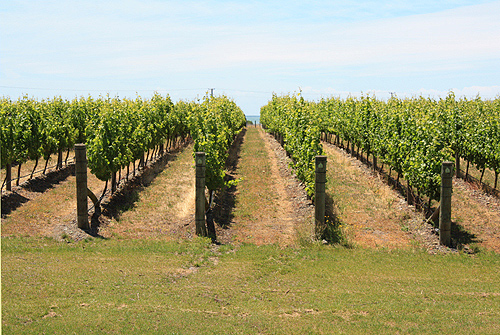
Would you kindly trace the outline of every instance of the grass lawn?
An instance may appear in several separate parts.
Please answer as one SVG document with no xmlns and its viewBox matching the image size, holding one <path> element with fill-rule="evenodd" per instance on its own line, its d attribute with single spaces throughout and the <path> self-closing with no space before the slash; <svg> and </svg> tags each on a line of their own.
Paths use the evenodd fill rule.
<svg viewBox="0 0 500 335">
<path fill-rule="evenodd" d="M 417 249 L 350 249 L 328 246 L 310 245 L 299 248 L 281 248 L 275 245 L 261 246 L 245 244 L 235 248 L 231 246 L 213 246 L 205 239 L 176 242 L 153 240 L 91 239 L 75 243 L 57 242 L 51 239 L 32 237 L 4 237 L 2 242 L 2 330 L 4 334 L 227 334 L 309 334 L 353 333 L 374 334 L 387 333 L 500 334 L 500 255 L 486 252 L 471 256 L 462 254 L 430 255 Z"/>
</svg>

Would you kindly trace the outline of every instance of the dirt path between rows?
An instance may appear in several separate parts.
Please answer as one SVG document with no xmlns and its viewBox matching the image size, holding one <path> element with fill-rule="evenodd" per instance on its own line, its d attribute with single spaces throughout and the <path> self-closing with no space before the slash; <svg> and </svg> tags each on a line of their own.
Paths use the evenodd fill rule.
<svg viewBox="0 0 500 335">
<path fill-rule="evenodd" d="M 304 189 L 294 177 L 288 167 L 289 160 L 277 142 L 259 127 L 242 131 L 233 148 L 233 167 L 230 172 L 235 179 L 243 178 L 239 184 L 226 192 L 230 197 L 220 197 L 218 207 L 224 207 L 229 221 L 217 222 L 218 242 L 231 243 L 277 244 L 284 246 L 295 244 L 299 236 L 307 236 L 312 225 L 311 221 L 313 208 L 310 201 L 306 198 Z M 165 156 L 165 162 L 154 163 L 149 169 L 150 177 L 137 177 L 103 203 L 104 212 L 93 224 L 99 225 L 93 233 L 104 238 L 144 238 L 183 239 L 193 237 L 195 229 L 194 220 L 194 168 L 191 145 L 178 152 Z M 16 235 L 47 236 L 62 240 L 81 240 L 91 235 L 76 227 L 75 177 L 71 175 L 64 180 L 33 196 L 25 203 L 21 204 L 2 219 L 2 236 Z M 89 189 L 99 196 L 105 184 L 88 173 Z"/>
<path fill-rule="evenodd" d="M 193 150 L 192 143 L 176 155 L 171 157 L 160 173 L 156 175 L 147 185 L 140 185 L 126 193 L 121 201 L 124 205 L 118 212 L 109 219 L 100 230 L 99 234 L 104 237 L 110 238 L 114 236 L 119 236 L 123 238 L 139 238 L 152 237 L 168 239 L 177 238 L 193 237 L 194 227 L 195 189 Z"/>
<path fill-rule="evenodd" d="M 42 191 L 36 191 L 20 189 L 16 191 L 15 195 L 26 197 L 26 201 L 18 206 L 10 213 L 2 218 L 2 236 L 16 235 L 17 236 L 51 236 L 51 231 L 54 226 L 65 223 L 69 223 L 72 219 L 76 218 L 76 196 L 72 196 L 76 191 L 76 181 L 74 176 L 69 176 L 64 180 L 53 184 Z"/>
<path fill-rule="evenodd" d="M 307 201 L 304 189 L 300 187 L 287 168 L 287 160 L 282 148 L 268 135 L 259 127 L 249 127 L 241 143 L 240 154 L 237 166 L 233 174 L 233 178 L 241 180 L 234 190 L 235 204 L 231 219 L 225 229 L 219 229 L 219 241 L 226 243 L 252 243 L 257 245 L 268 244 L 277 244 L 283 246 L 296 244 L 299 231 L 307 229 L 307 215 L 297 213 L 297 209 L 301 207 L 299 199 L 303 200 L 303 207 Z"/>
<path fill-rule="evenodd" d="M 389 248 L 406 247 L 410 244 L 411 236 L 407 231 L 403 231 L 402 227 L 408 227 L 419 220 L 405 204 L 404 199 L 400 199 L 393 191 L 374 176 L 363 171 L 358 161 L 330 144 L 322 143 L 328 158 L 328 168 L 327 175 L 328 179 L 327 192 L 333 199 L 338 212 L 339 219 L 351 242 L 362 247 L 385 247 Z"/>
<path fill-rule="evenodd" d="M 404 247 L 413 244 L 422 247 L 433 253 L 449 250 L 439 244 L 438 230 L 430 224 L 426 224 L 423 213 L 416 211 L 413 206 L 409 206 L 403 196 L 386 184 L 379 175 L 374 172 L 356 158 L 335 146 L 328 143 L 323 143 L 329 162 L 328 172 L 329 182 L 327 191 L 333 198 L 339 213 L 340 220 L 345 227 L 350 240 L 356 245 L 367 247 L 385 247 L 389 248 Z M 474 186 L 454 177 L 452 204 L 452 238 L 455 244 L 469 251 L 474 250 L 474 244 L 500 253 L 500 201 L 494 197 L 486 195 L 480 190 L 475 190 Z"/>
<path fill-rule="evenodd" d="M 462 239 L 461 243 L 466 244 L 475 243 L 489 250 L 493 250 L 500 254 L 500 200 L 496 197 L 487 195 L 480 189 L 476 185 L 468 183 L 461 179 L 454 178 L 453 183 L 452 208 L 452 221 L 455 225 L 451 228 L 456 230 L 457 239 Z"/>
<path fill-rule="evenodd" d="M 313 208 L 311 202 L 307 199 L 304 188 L 295 178 L 288 167 L 289 159 L 277 142 L 260 128 L 251 127 L 242 131 L 231 148 L 227 166 L 229 179 L 241 180 L 238 184 L 220 194 L 216 199 L 215 218 L 218 242 L 223 244 L 232 243 L 276 244 L 286 246 L 295 244 L 300 236 L 311 237 Z M 146 187 L 141 187 L 127 195 L 129 203 L 118 214 L 107 220 L 98 233 L 104 237 L 140 238 L 149 237 L 172 239 L 192 238 L 195 232 L 194 217 L 195 188 L 194 168 L 191 145 L 183 151 Z"/>
<path fill-rule="evenodd" d="M 136 237 L 154 234 L 165 234 L 165 225 L 171 230 L 189 221 L 190 209 L 185 207 L 192 201 L 194 207 L 194 188 L 189 183 L 192 147 L 186 148 L 180 147 L 149 163 L 145 170 L 137 171 L 133 178 L 131 168 L 130 182 L 123 183 L 112 197 L 106 196 L 103 205 L 104 211 L 109 216 L 101 215 L 98 221 L 102 225 L 93 232 L 103 237 L 120 236 Z M 64 239 L 81 240 L 92 236 L 76 227 L 76 180 L 73 167 L 72 171 L 60 170 L 33 180 L 7 195 L 10 198 L 23 200 L 13 204 L 5 203 L 2 196 L 2 211 L 9 205 L 9 212 L 2 215 L 2 236 L 43 236 L 52 237 L 60 240 Z M 177 156 L 185 154 L 188 163 L 180 164 L 180 168 L 174 168 L 171 173 L 178 170 L 184 172 L 175 175 L 159 188 L 168 194 L 165 196 L 156 196 L 159 192 L 154 186 L 157 175 L 166 170 L 177 161 Z M 88 171 L 88 187 L 99 197 L 103 191 L 105 182 L 99 180 Z M 130 219 L 134 211 L 138 214 L 132 219 L 137 221 L 130 226 Z M 93 205 L 89 197 L 89 209 Z M 182 194 L 181 202 L 176 197 Z M 123 220 L 123 224 L 114 224 Z"/>
</svg>

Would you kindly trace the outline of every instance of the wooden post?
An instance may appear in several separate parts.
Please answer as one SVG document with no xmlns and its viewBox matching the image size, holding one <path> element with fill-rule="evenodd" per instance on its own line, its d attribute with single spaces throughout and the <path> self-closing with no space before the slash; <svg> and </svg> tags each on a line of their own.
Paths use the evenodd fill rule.
<svg viewBox="0 0 500 335">
<path fill-rule="evenodd" d="M 459 178 L 460 176 L 460 156 L 458 152 L 458 150 L 455 155 L 455 165 L 456 177 Z"/>
<path fill-rule="evenodd" d="M 88 214 L 87 191 L 87 169 L 86 148 L 85 144 L 75 144 L 75 172 L 76 176 L 77 196 L 77 220 L 78 228 L 85 229 L 89 229 Z"/>
<path fill-rule="evenodd" d="M 450 246 L 451 236 L 451 206 L 452 188 L 453 166 L 453 162 L 446 161 L 442 163 L 441 180 L 441 196 L 440 205 L 439 228 L 439 233 L 440 243 L 446 246 Z"/>
<path fill-rule="evenodd" d="M 195 206 L 196 204 L 195 212 L 196 234 L 199 236 L 207 236 L 207 233 L 205 221 L 205 177 L 206 161 L 206 157 L 204 152 L 195 152 L 196 177 L 196 181 L 195 185 L 196 189 L 195 200 Z"/>
<path fill-rule="evenodd" d="M 407 201 L 408 205 L 414 205 L 412 193 L 412 188 L 409 182 L 409 180 L 407 180 Z"/>
<path fill-rule="evenodd" d="M 321 238 L 321 236 L 326 228 L 325 223 L 325 194 L 326 174 L 326 170 L 327 156 L 316 156 L 315 159 L 315 199 L 315 234 L 317 238 Z"/>
</svg>

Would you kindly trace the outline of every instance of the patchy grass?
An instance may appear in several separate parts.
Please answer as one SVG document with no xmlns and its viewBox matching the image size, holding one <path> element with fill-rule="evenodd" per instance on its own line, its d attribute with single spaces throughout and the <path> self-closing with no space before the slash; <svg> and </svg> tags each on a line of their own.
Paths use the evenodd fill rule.
<svg viewBox="0 0 500 335">
<path fill-rule="evenodd" d="M 248 128 L 243 142 L 241 148 L 239 164 L 237 170 L 238 176 L 241 180 L 238 185 L 236 207 L 233 214 L 240 220 L 256 221 L 266 217 L 276 217 L 279 212 L 277 206 L 278 195 L 272 188 L 274 182 L 268 154 L 263 141 L 256 128 Z M 266 207 L 261 205 L 266 202 Z"/>
<path fill-rule="evenodd" d="M 346 155 L 328 151 L 328 193 L 336 206 L 339 223 L 355 245 L 380 247 L 375 249 L 356 248 L 351 249 L 311 243 L 285 247 L 287 239 L 292 236 L 295 222 L 284 192 L 286 181 L 281 178 L 258 129 L 249 129 L 243 143 L 236 177 L 244 177 L 237 189 L 233 229 L 242 239 L 236 248 L 230 244 L 215 246 L 204 238 L 168 239 L 174 232 L 163 230 L 173 222 L 185 234 L 193 212 L 188 190 L 193 190 L 191 149 L 185 150 L 145 188 L 138 190 L 130 206 L 124 207 L 105 230 L 109 239 L 88 238 L 76 243 L 63 233 L 61 242 L 41 237 L 15 237 L 6 235 L 36 235 L 32 229 L 53 225 L 53 216 L 74 215 L 69 195 L 74 193 L 73 177 L 19 208 L 2 222 L 2 331 L 12 334 L 140 333 L 145 334 L 218 334 L 222 333 L 265 334 L 344 333 L 348 334 L 423 333 L 499 334 L 500 327 L 500 255 L 485 250 L 472 256 L 460 252 L 432 256 L 410 240 L 405 232 L 413 229 L 414 214 L 389 187 L 373 176 L 364 172 Z M 481 220 L 476 222 L 478 229 L 484 229 L 483 222 L 499 222 L 496 216 L 478 212 Z M 469 230 L 471 222 L 454 210 L 454 219 Z M 480 211 L 482 203 L 470 203 L 474 211 Z M 456 199 L 462 199 L 461 191 L 455 190 Z M 491 230 L 487 232 L 498 237 L 498 230 Z M 468 205 L 464 202 L 456 205 L 465 209 Z"/>
<path fill-rule="evenodd" d="M 296 242 L 297 229 L 301 227 L 300 218 L 295 217 L 293 213 L 294 204 L 285 188 L 287 181 L 280 176 L 275 155 L 261 128 L 248 127 L 241 147 L 240 158 L 236 172 L 237 176 L 241 181 L 236 188 L 235 199 L 234 217 L 231 228 L 234 232 L 234 241 L 258 244 L 269 244 L 278 243 L 282 245 L 290 245 Z"/>
<path fill-rule="evenodd" d="M 189 225 L 194 219 L 195 181 L 194 160 L 192 154 L 192 145 L 189 145 L 176 155 L 161 172 L 152 179 L 150 184 L 145 187 L 138 187 L 125 197 L 130 200 L 126 207 L 119 208 L 117 215 L 110 220 L 108 227 L 101 230 L 103 236 L 109 237 L 113 234 L 124 237 L 140 238 L 152 236 L 166 238 L 172 237 L 177 238 L 186 232 L 185 225 Z"/>
<path fill-rule="evenodd" d="M 18 334 L 134 333 L 151 334 L 218 334 L 222 333 L 263 334 L 345 333 L 350 334 L 407 333 L 426 333 L 496 334 L 500 332 L 500 255 L 486 252 L 473 257 L 463 254 L 430 255 L 423 251 L 370 249 L 349 249 L 315 245 L 304 248 L 281 248 L 276 245 L 262 246 L 243 244 L 236 251 L 228 246 L 212 247 L 208 238 L 182 242 L 168 242 L 156 240 L 103 240 L 93 239 L 76 243 L 63 243 L 41 238 L 2 238 L 2 328 L 5 333 Z"/>
<path fill-rule="evenodd" d="M 411 237 L 407 232 L 410 225 L 416 220 L 415 215 L 404 203 L 402 199 L 387 185 L 370 173 L 363 172 L 360 167 L 361 163 L 331 145 L 325 144 L 324 147 L 328 158 L 327 169 L 327 193 L 331 198 L 337 211 L 338 219 L 350 243 L 356 245 L 374 247 L 406 247 L 410 245 Z"/>
</svg>

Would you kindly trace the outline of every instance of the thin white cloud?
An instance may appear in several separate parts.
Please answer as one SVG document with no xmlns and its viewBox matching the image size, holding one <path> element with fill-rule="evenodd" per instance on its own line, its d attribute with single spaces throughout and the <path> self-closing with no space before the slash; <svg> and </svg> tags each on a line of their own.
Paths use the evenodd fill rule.
<svg viewBox="0 0 500 335">
<path fill-rule="evenodd" d="M 304 64 L 314 64 L 318 66 L 333 66 L 386 63 L 411 63 L 427 61 L 433 62 L 447 60 L 451 63 L 461 60 L 474 60 L 500 58 L 500 22 L 498 18 L 500 14 L 500 2 L 451 10 L 440 13 L 420 15 L 352 24 L 339 25 L 334 23 L 317 25 L 311 24 L 300 27 L 288 27 L 292 33 L 272 34 L 272 26 L 268 34 L 261 33 L 243 39 L 219 40 L 217 49 L 222 51 L 215 56 L 222 62 L 267 62 Z"/>
<path fill-rule="evenodd" d="M 105 66 L 111 63 L 118 73 L 122 63 L 124 75 L 140 71 L 157 72 L 159 67 L 169 71 L 173 68 L 182 71 L 250 64 L 274 63 L 295 65 L 310 64 L 316 67 L 332 67 L 384 63 L 408 65 L 408 70 L 412 71 L 412 64 L 419 63 L 426 67 L 424 61 L 433 62 L 447 60 L 452 64 L 461 61 L 500 58 L 500 2 L 457 8 L 438 13 L 409 16 L 356 23 L 309 23 L 297 26 L 294 22 L 263 23 L 252 26 L 231 23 L 209 24 L 187 24 L 173 15 L 194 6 L 192 2 L 181 8 L 178 3 L 154 2 L 146 5 L 133 1 L 126 1 L 134 7 L 123 6 L 116 16 L 110 15 L 116 3 L 98 5 L 96 15 L 61 18 L 60 13 L 28 15 L 25 31 L 39 31 L 30 39 L 17 42 L 17 46 L 27 43 L 38 51 L 38 60 L 22 64 L 34 73 L 54 66 L 55 73 L 61 72 L 57 65 L 63 57 L 69 62 L 83 62 L 79 55 L 89 56 L 88 62 L 98 63 L 83 68 L 99 68 L 99 63 Z M 195 10 L 196 16 L 204 17 L 216 13 L 227 15 L 240 12 L 252 6 L 239 3 L 214 9 L 206 3 Z M 166 20 L 152 18 L 150 22 L 126 20 L 136 5 L 140 17 L 148 17 L 166 11 Z M 15 63 L 33 57 L 20 48 L 15 48 L 19 51 L 10 51 L 16 56 Z M 68 6 L 69 13 L 75 15 L 78 9 L 89 12 L 91 8 L 80 5 L 75 8 Z M 134 62 L 139 65 L 132 71 L 128 66 Z"/>
</svg>

